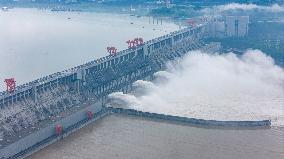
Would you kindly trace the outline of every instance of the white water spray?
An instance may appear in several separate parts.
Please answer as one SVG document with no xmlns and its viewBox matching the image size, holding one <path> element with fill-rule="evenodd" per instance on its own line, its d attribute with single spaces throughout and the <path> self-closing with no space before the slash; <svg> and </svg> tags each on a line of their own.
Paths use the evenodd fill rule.
<svg viewBox="0 0 284 159">
<path fill-rule="evenodd" d="M 273 124 L 283 126 L 284 124 L 284 115 L 283 111 L 284 103 L 284 69 L 274 64 L 273 58 L 267 56 L 259 50 L 248 50 L 245 54 L 238 56 L 232 53 L 219 55 L 210 55 L 197 51 L 191 52 L 174 67 L 168 68 L 166 72 L 160 72 L 155 74 L 161 78 L 164 76 L 166 80 L 161 83 L 157 81 L 153 83 L 147 82 L 139 82 L 142 89 L 147 89 L 146 93 L 142 94 L 128 95 L 120 93 L 115 93 L 110 95 L 111 99 L 119 99 L 125 101 L 124 106 L 139 110 L 160 113 L 206 119 L 227 120 L 256 120 L 271 119 Z M 136 87 L 140 86 L 136 83 Z"/>
</svg>

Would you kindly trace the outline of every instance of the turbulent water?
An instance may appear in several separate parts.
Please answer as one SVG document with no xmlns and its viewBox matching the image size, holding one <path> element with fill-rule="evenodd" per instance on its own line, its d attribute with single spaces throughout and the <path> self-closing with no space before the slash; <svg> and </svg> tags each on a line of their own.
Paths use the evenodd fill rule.
<svg viewBox="0 0 284 159">
<path fill-rule="evenodd" d="M 153 24 L 149 17 L 142 17 L 138 18 L 134 16 L 103 13 L 73 12 L 53 12 L 45 10 L 29 9 L 19 9 L 15 8 L 5 12 L 0 10 L 0 82 L 0 91 L 5 89 L 4 79 L 14 77 L 19 85 L 43 76 L 67 69 L 95 59 L 107 55 L 106 46 L 115 46 L 120 50 L 127 49 L 126 41 L 137 37 L 141 37 L 147 40 L 160 36 L 173 31 L 178 30 L 179 27 L 173 23 L 165 21 Z"/>
<path fill-rule="evenodd" d="M 272 124 L 276 126 L 284 126 L 284 69 L 274 64 L 274 60 L 259 50 L 248 50 L 245 54 L 238 56 L 232 53 L 224 54 L 217 54 L 211 55 L 197 51 L 193 52 L 189 52 L 185 58 L 169 64 L 166 71 L 155 73 L 156 79 L 153 83 L 148 81 L 138 81 L 133 85 L 135 89 L 132 94 L 124 94 L 120 92 L 111 94 L 110 98 L 114 100 L 113 103 L 118 104 L 123 107 L 128 107 L 144 111 L 199 118 L 205 119 L 228 120 L 259 120 L 268 119 L 272 120 Z"/>
</svg>

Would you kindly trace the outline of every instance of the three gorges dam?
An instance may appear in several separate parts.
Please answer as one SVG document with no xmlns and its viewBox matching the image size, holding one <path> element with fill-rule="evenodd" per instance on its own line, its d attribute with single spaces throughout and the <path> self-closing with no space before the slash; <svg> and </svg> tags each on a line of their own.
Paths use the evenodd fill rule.
<svg viewBox="0 0 284 159">
<path fill-rule="evenodd" d="M 152 80 L 155 72 L 165 69 L 167 62 L 180 57 L 192 50 L 202 50 L 208 52 L 213 52 L 220 51 L 221 47 L 220 43 L 204 43 L 203 38 L 207 36 L 207 23 L 188 27 L 180 30 L 146 42 L 141 41 L 133 47 L 116 53 L 114 48 L 108 48 L 110 55 L 73 68 L 44 77 L 17 87 L 13 88 L 13 81 L 8 81 L 12 90 L 8 90 L 0 94 L 0 158 L 24 158 L 52 143 L 63 138 L 71 133 L 95 120 L 114 113 L 130 115 L 169 121 L 193 125 L 219 126 L 232 127 L 237 126 L 246 127 L 250 126 L 255 127 L 265 127 L 270 126 L 270 121 L 266 120 L 262 121 L 248 121 L 238 122 L 230 121 L 226 122 L 222 121 L 204 120 L 137 111 L 135 110 L 105 107 L 108 94 L 119 91 L 126 93 L 132 90 L 132 83 L 138 80 Z"/>
</svg>

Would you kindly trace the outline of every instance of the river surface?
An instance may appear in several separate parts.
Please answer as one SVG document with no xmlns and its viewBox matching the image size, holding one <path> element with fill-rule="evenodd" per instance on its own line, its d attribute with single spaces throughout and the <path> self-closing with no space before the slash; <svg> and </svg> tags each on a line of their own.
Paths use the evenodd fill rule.
<svg viewBox="0 0 284 159">
<path fill-rule="evenodd" d="M 106 46 L 115 46 L 119 51 L 127 48 L 126 41 L 137 37 L 141 37 L 147 40 L 164 35 L 168 33 L 179 29 L 179 26 L 171 22 L 154 20 L 148 17 L 141 17 L 131 16 L 127 14 L 117 14 L 86 12 L 52 12 L 47 10 L 29 9 L 22 9 L 17 8 L 6 11 L 0 11 L 0 81 L 2 81 L 6 78 L 14 77 L 19 85 L 41 77 L 73 67 L 107 55 Z M 0 91 L 5 90 L 5 82 L 0 82 Z"/>
<path fill-rule="evenodd" d="M 64 139 L 51 145 L 27 158 L 30 159 L 108 159 L 112 158 L 121 159 L 141 159 L 145 158 L 150 159 L 236 159 L 279 159 L 284 157 L 284 135 L 283 128 L 278 128 L 251 130 L 227 130 L 199 128 L 163 122 L 154 121 L 122 116 L 112 115 L 87 126 Z"/>
</svg>

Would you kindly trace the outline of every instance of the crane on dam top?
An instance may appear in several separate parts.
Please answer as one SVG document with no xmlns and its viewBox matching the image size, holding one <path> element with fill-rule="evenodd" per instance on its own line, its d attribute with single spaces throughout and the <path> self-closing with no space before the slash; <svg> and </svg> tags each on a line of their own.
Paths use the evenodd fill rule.
<svg viewBox="0 0 284 159">
<path fill-rule="evenodd" d="M 134 48 L 138 46 L 143 44 L 144 42 L 143 38 L 139 37 L 141 38 L 136 38 L 132 40 L 128 40 L 126 43 L 128 44 L 128 48 Z"/>
<path fill-rule="evenodd" d="M 186 22 L 192 27 L 196 26 L 195 25 L 195 21 L 192 19 L 191 19 Z"/>
<path fill-rule="evenodd" d="M 8 78 L 10 79 L 5 79 L 5 81 L 4 81 L 6 84 L 7 88 L 7 92 L 9 92 L 10 93 L 15 91 L 16 87 L 16 82 L 14 78 Z"/>
<path fill-rule="evenodd" d="M 117 53 L 117 49 L 116 48 L 112 46 L 113 47 L 107 47 L 107 51 L 108 51 L 110 55 L 115 55 Z"/>
</svg>

